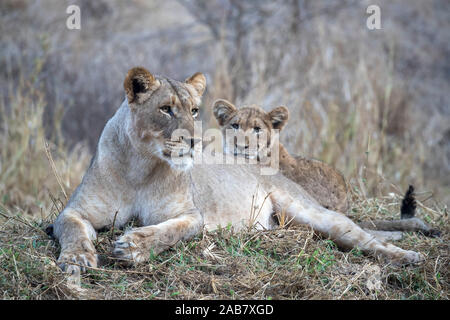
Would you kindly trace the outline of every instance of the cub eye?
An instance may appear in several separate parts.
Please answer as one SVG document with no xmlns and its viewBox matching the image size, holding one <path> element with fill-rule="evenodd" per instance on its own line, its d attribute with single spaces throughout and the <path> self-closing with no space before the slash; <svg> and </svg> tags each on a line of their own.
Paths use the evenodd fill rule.
<svg viewBox="0 0 450 320">
<path fill-rule="evenodd" d="M 238 129 L 239 128 L 239 124 L 238 123 L 234 123 L 231 125 L 233 129 Z"/>
<path fill-rule="evenodd" d="M 173 115 L 172 111 L 170 106 L 166 105 L 161 107 L 160 106 L 160 111 L 165 114 L 169 115 Z"/>
<path fill-rule="evenodd" d="M 199 110 L 198 108 L 193 108 L 191 111 L 192 115 L 194 118 L 198 116 Z"/>
<path fill-rule="evenodd" d="M 254 127 L 254 132 L 256 133 L 260 133 L 261 132 L 261 128 L 259 127 Z"/>
</svg>

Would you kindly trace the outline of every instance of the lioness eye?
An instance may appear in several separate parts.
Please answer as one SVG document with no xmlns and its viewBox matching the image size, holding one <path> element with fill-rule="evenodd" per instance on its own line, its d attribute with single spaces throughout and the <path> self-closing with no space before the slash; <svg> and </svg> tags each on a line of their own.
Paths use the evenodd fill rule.
<svg viewBox="0 0 450 320">
<path fill-rule="evenodd" d="M 259 127 L 254 127 L 254 131 L 255 133 L 259 133 L 261 130 L 261 128 Z"/>
<path fill-rule="evenodd" d="M 191 110 L 192 114 L 194 118 L 198 116 L 199 109 L 197 108 L 195 108 Z"/>
<path fill-rule="evenodd" d="M 161 107 L 160 106 L 160 111 L 166 114 L 171 115 L 173 114 L 170 106 L 166 105 Z"/>
<path fill-rule="evenodd" d="M 231 128 L 238 129 L 239 128 L 239 124 L 235 123 L 231 125 L 233 127 Z"/>
</svg>

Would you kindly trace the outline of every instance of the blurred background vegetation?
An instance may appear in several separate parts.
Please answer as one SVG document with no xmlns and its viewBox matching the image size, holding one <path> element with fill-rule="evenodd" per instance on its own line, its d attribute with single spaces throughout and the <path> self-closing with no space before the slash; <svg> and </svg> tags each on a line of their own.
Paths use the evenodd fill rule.
<svg viewBox="0 0 450 320">
<path fill-rule="evenodd" d="M 207 126 L 217 126 L 211 114 L 211 102 L 217 98 L 225 98 L 240 105 L 257 103 L 267 110 L 280 105 L 290 108 L 291 118 L 280 138 L 291 153 L 321 159 L 341 170 L 359 192 L 366 196 L 380 196 L 391 192 L 402 193 L 410 183 L 415 185 L 420 202 L 445 206 L 450 204 L 450 3 L 446 0 L 376 1 L 381 9 L 381 30 L 368 30 L 366 9 L 373 1 L 297 0 L 261 0 L 257 1 L 215 0 L 122 1 L 90 0 L 1 0 L 0 8 L 0 205 L 44 217 L 64 204 L 64 189 L 68 195 L 79 183 L 90 160 L 103 127 L 124 99 L 122 84 L 127 69 L 141 64 L 154 73 L 181 80 L 200 70 L 206 75 L 208 84 L 201 115 Z M 66 7 L 72 3 L 81 7 L 81 30 L 66 29 Z"/>
</svg>

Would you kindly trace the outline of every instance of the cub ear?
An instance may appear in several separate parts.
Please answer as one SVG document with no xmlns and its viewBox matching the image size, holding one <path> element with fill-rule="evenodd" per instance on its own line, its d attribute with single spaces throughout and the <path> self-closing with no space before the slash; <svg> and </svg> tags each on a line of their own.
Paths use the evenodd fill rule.
<svg viewBox="0 0 450 320">
<path fill-rule="evenodd" d="M 126 93 L 127 99 L 129 104 L 134 103 L 140 104 L 150 97 L 150 93 L 159 87 L 160 83 L 148 70 L 142 67 L 135 67 L 129 70 L 124 81 L 124 88 Z"/>
<path fill-rule="evenodd" d="M 280 130 L 284 127 L 287 122 L 289 118 L 289 111 L 286 107 L 282 106 L 279 106 L 274 109 L 268 113 L 269 118 L 272 124 L 274 129 L 276 129 Z"/>
<path fill-rule="evenodd" d="M 195 89 L 200 97 L 202 96 L 205 90 L 206 86 L 206 79 L 204 75 L 202 73 L 198 72 L 196 73 L 184 81 L 188 84 L 192 85 Z"/>
<path fill-rule="evenodd" d="M 237 110 L 235 106 L 230 102 L 224 99 L 219 99 L 214 102 L 213 107 L 213 111 L 214 115 L 218 122 L 220 126 L 223 126 L 231 117 Z"/>
</svg>

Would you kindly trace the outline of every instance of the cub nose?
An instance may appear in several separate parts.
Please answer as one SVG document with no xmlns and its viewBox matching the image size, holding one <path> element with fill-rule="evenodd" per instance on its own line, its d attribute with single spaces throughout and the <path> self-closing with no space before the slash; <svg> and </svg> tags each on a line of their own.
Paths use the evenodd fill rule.
<svg viewBox="0 0 450 320">
<path fill-rule="evenodd" d="M 234 140 L 234 144 L 236 148 L 243 149 L 249 149 L 250 144 L 250 140 L 248 136 L 242 137 L 239 140 L 235 135 Z"/>
<path fill-rule="evenodd" d="M 181 139 L 192 148 L 194 148 L 195 145 L 201 141 L 201 139 L 189 137 L 182 136 Z"/>
</svg>

